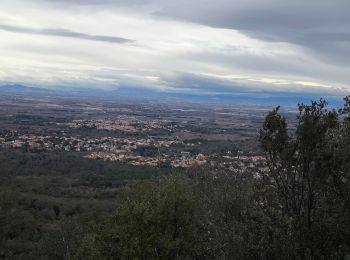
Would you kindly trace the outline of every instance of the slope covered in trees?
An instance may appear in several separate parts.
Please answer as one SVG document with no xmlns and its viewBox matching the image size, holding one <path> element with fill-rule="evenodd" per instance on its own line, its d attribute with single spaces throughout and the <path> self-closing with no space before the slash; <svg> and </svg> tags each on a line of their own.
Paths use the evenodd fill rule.
<svg viewBox="0 0 350 260">
<path fill-rule="evenodd" d="M 75 173 L 65 177 L 63 184 L 58 176 L 65 170 L 54 171 L 50 174 L 41 173 L 41 181 L 48 184 L 37 185 L 31 174 L 22 167 L 23 175 L 13 169 L 17 167 L 11 160 L 7 160 L 6 173 L 1 175 L 8 188 L 3 187 L 0 196 L 0 255 L 8 259 L 206 259 L 342 259 L 350 253 L 350 98 L 345 98 L 345 107 L 339 110 L 328 110 L 326 101 L 313 102 L 309 105 L 300 104 L 295 131 L 290 126 L 277 107 L 266 116 L 258 136 L 266 159 L 266 166 L 242 173 L 222 172 L 212 172 L 206 169 L 194 169 L 178 172 L 159 172 L 147 179 L 148 169 L 138 169 L 136 177 L 126 166 L 114 165 L 84 166 Z M 54 200 L 42 187 L 56 182 Z M 63 189 L 67 183 L 71 187 L 80 187 L 80 194 L 72 193 L 73 189 Z M 86 197 L 87 192 L 93 192 L 96 198 Z M 30 184 L 31 190 L 22 183 Z"/>
<path fill-rule="evenodd" d="M 220 174 L 200 173 L 184 175 L 175 174 L 165 177 L 152 184 L 142 185 L 135 194 L 122 203 L 108 221 L 86 236 L 77 255 L 77 259 L 276 259 L 341 259 L 350 252 L 350 185 L 350 135 L 349 98 L 345 98 L 345 107 L 339 111 L 326 109 L 327 104 L 323 99 L 310 105 L 300 104 L 297 127 L 295 132 L 288 131 L 288 124 L 277 108 L 267 115 L 260 133 L 260 142 L 266 157 L 266 169 L 258 172 L 232 175 L 224 173 Z"/>
</svg>

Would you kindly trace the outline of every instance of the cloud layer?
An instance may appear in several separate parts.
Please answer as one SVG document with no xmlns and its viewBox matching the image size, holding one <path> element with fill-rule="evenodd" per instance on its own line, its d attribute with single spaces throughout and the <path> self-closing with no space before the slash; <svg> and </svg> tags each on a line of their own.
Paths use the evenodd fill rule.
<svg viewBox="0 0 350 260">
<path fill-rule="evenodd" d="M 0 4 L 0 77 L 0 81 L 52 86 L 63 86 L 67 85 L 88 86 L 99 88 L 124 86 L 151 87 L 164 91 L 204 93 L 259 93 L 264 92 L 327 93 L 343 95 L 350 92 L 349 82 L 350 78 L 350 2 L 343 0 L 282 1 L 278 0 L 219 0 L 215 1 L 205 0 L 128 0 L 4 0 Z"/>
<path fill-rule="evenodd" d="M 92 35 L 84 33 L 76 32 L 65 29 L 36 29 L 17 26 L 6 25 L 0 24 L 0 30 L 3 30 L 11 32 L 32 34 L 63 37 L 68 37 L 80 39 L 89 40 L 99 41 L 113 43 L 129 43 L 134 41 L 127 39 L 119 37 L 110 36 L 102 35 Z"/>
</svg>

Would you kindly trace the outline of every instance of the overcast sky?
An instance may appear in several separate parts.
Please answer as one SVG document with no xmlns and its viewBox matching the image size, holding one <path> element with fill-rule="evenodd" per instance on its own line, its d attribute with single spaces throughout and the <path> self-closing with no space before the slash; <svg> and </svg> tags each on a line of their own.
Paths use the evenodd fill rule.
<svg viewBox="0 0 350 260">
<path fill-rule="evenodd" d="M 350 1 L 345 0 L 150 0 L 0 0 L 0 83 L 17 83 L 53 87 L 75 86 L 105 88 L 132 87 L 146 87 L 169 91 L 191 93 L 278 92 L 333 93 L 341 95 L 350 91 Z"/>
</svg>

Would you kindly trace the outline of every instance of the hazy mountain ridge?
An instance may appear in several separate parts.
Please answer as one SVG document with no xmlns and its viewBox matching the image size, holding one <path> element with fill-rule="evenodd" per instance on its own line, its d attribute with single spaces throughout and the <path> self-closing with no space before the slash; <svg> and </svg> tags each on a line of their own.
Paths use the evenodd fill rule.
<svg viewBox="0 0 350 260">
<path fill-rule="evenodd" d="M 292 105 L 298 103 L 308 103 L 312 100 L 317 100 L 322 96 L 329 102 L 330 106 L 341 107 L 342 104 L 341 97 L 336 95 L 332 96 L 310 93 L 292 93 L 277 92 L 251 93 L 186 93 L 172 92 L 142 87 L 129 87 L 129 86 L 110 89 L 103 89 L 79 87 L 61 87 L 49 88 L 33 86 L 29 86 L 20 84 L 4 84 L 0 86 L 0 93 L 32 95 L 43 95 L 74 96 L 78 97 L 80 96 L 108 98 L 129 98 L 137 100 L 153 100 L 176 99 L 187 101 L 199 102 L 226 103 L 257 105 Z"/>
</svg>

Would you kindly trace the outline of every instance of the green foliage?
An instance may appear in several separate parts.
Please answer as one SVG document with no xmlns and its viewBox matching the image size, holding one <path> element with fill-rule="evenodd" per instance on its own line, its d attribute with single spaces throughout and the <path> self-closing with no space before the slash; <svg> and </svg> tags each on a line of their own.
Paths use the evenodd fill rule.
<svg viewBox="0 0 350 260">
<path fill-rule="evenodd" d="M 271 216 L 271 210 L 275 211 L 274 215 L 280 218 L 280 224 L 275 227 L 274 233 L 285 232 L 285 239 L 289 242 L 293 257 L 306 258 L 322 258 L 339 257 L 345 250 L 349 250 L 349 223 L 344 219 L 350 219 L 348 207 L 350 199 L 349 192 L 349 165 L 350 155 L 348 118 L 339 121 L 339 114 L 347 110 L 348 103 L 342 111 L 326 110 L 327 103 L 322 99 L 318 102 L 313 102 L 309 105 L 299 104 L 298 124 L 294 135 L 289 137 L 285 120 L 276 109 L 267 116 L 260 134 L 260 140 L 266 155 L 268 170 L 262 176 L 264 181 L 261 187 L 261 200 L 264 201 L 264 206 Z M 271 199 L 278 201 L 276 205 L 267 206 L 273 201 Z M 265 196 L 269 193 L 271 198 Z"/>
<path fill-rule="evenodd" d="M 1 168 L 0 181 L 0 258 L 9 259 L 198 259 L 343 259 L 350 251 L 350 97 L 346 97 L 343 110 L 328 110 L 326 101 L 313 102 L 309 105 L 300 104 L 296 125 L 289 126 L 286 118 L 282 116 L 278 107 L 267 115 L 260 131 L 260 142 L 267 161 L 258 168 L 240 173 L 196 168 L 169 174 L 166 169 L 141 167 L 89 160 L 74 155 L 39 153 L 28 151 L 0 151 Z"/>
<path fill-rule="evenodd" d="M 2 149 L 0 155 L 0 258 L 13 259 L 67 259 L 74 255 L 87 228 L 93 223 L 100 223 L 111 214 L 119 197 L 126 192 L 130 183 L 126 183 L 126 180 L 136 182 L 144 178 L 152 178 L 152 173 L 149 168 L 133 167 L 89 160 L 79 157 L 74 154 L 50 153 L 35 154 L 30 152 L 8 150 Z M 95 181 L 87 181 L 82 177 L 94 174 L 100 178 Z"/>
<path fill-rule="evenodd" d="M 139 187 L 134 195 L 119 206 L 109 222 L 100 230 L 95 233 L 86 235 L 81 248 L 77 257 L 79 259 L 180 259 L 189 258 L 194 254 L 196 249 L 195 242 L 196 240 L 192 231 L 196 222 L 194 214 L 194 203 L 193 196 L 187 184 L 187 180 L 182 175 L 172 175 L 167 178 L 159 180 L 159 183 L 152 183 L 144 184 Z"/>
</svg>

